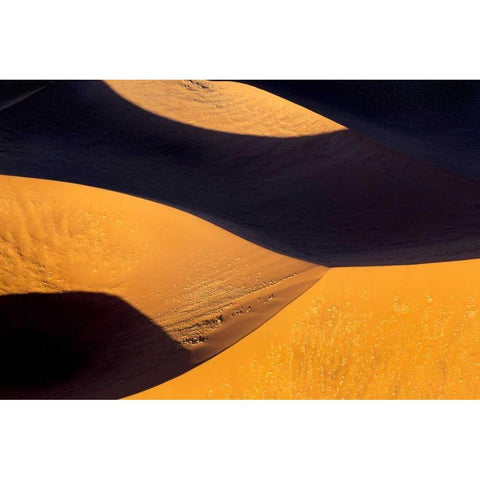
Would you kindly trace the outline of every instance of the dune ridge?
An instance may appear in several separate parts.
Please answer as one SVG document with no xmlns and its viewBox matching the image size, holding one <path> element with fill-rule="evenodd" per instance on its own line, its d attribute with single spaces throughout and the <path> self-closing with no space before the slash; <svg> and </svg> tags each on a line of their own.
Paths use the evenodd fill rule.
<svg viewBox="0 0 480 480">
<path fill-rule="evenodd" d="M 210 130 L 236 134 L 283 138 L 315 135 L 342 130 L 346 128 L 323 116 L 317 114 L 301 106 L 261 90 L 243 85 L 237 82 L 225 81 L 218 82 L 201 80 L 181 81 L 136 81 L 110 80 L 105 83 L 119 95 L 136 105 L 159 116 L 184 124 Z"/>
<path fill-rule="evenodd" d="M 59 326 L 63 315 L 72 315 L 72 327 L 64 334 L 72 346 L 73 357 L 53 339 L 52 347 L 75 373 L 69 396 L 116 398 L 151 388 L 132 398 L 474 398 L 478 396 L 478 342 L 475 280 L 478 270 L 480 214 L 479 183 L 390 148 L 390 140 L 377 132 L 369 138 L 278 96 L 235 82 L 180 81 L 58 82 L 2 111 L 0 126 L 0 173 L 65 181 L 72 184 L 1 176 L 2 194 L 0 308 L 8 316 L 14 307 L 35 305 L 51 314 Z M 109 353 L 110 382 L 102 379 L 92 388 L 93 369 L 81 377 L 77 366 L 98 358 L 95 348 L 80 349 L 71 332 L 78 332 Z M 21 343 L 7 324 L 0 332 L 4 345 Z M 96 322 L 83 324 L 77 310 L 97 319 L 103 333 L 116 332 L 112 339 L 95 328 Z M 36 329 L 43 318 L 17 320 Z M 42 395 L 59 395 L 59 387 L 43 387 Z M 18 371 L 28 376 L 28 363 L 19 361 Z M 33 395 L 23 384 L 14 394 Z M 40 363 L 49 371 L 52 359 L 48 355 Z M 27 345 L 37 337 L 28 332 Z M 91 187 L 126 193 L 142 199 Z"/>
<path fill-rule="evenodd" d="M 480 145 L 480 86 L 478 81 L 452 80 L 421 81 L 415 80 L 327 81 L 265 81 L 246 81 L 246 83 L 273 93 L 338 122 L 380 143 L 396 150 L 430 162 L 437 166 L 465 176 L 480 179 L 480 158 L 478 153 Z"/>
<path fill-rule="evenodd" d="M 15 104 L 24 100 L 39 91 L 48 86 L 51 82 L 41 80 L 37 81 L 33 80 L 27 81 L 14 81 L 0 80 L 0 111 L 10 107 Z"/>
<path fill-rule="evenodd" d="M 174 87 L 150 83 L 145 96 L 135 81 L 129 91 L 125 91 L 129 84 L 121 84 L 123 98 L 102 82 L 59 82 L 4 111 L 0 118 L 1 172 L 10 175 L 33 176 L 96 186 L 146 198 L 191 212 L 268 249 L 326 266 L 409 264 L 477 258 L 479 250 L 478 232 L 480 221 L 479 184 L 389 149 L 350 130 L 342 129 L 315 135 L 282 138 L 236 134 L 210 130 L 176 122 L 147 111 L 159 111 L 168 116 L 173 100 L 159 94 Z M 291 103 L 271 94 L 263 117 L 257 119 L 247 103 L 238 125 L 249 119 L 260 129 L 283 128 L 276 111 Z M 230 107 L 217 119 L 217 109 L 214 101 L 200 103 L 208 124 L 221 130 Z M 290 115 L 303 117 L 295 121 L 302 125 L 308 124 L 312 113 L 293 106 Z M 242 84 L 243 95 L 261 96 L 261 90 Z M 228 93 L 232 82 L 228 82 L 220 87 Z M 210 89 L 201 89 L 200 99 L 209 94 Z M 182 102 L 187 112 L 190 99 Z"/>
<path fill-rule="evenodd" d="M 185 374 L 147 391 L 133 395 L 132 399 L 440 399 L 477 399 L 480 394 L 479 345 L 480 329 L 478 301 L 480 293 L 477 281 L 480 260 L 407 266 L 340 268 L 330 269 L 324 277 L 259 328 L 230 348 Z"/>
<path fill-rule="evenodd" d="M 46 180 L 1 176 L 0 204 L 2 211 L 0 222 L 0 292 L 2 296 L 75 292 L 111 295 L 128 304 L 154 326 L 161 328 L 162 333 L 178 346 L 180 353 L 189 352 L 189 363 L 181 362 L 184 371 L 224 349 L 256 328 L 323 275 L 327 269 L 310 263 L 283 256 L 259 247 L 194 216 L 163 205 L 101 189 Z M 144 389 L 165 378 L 161 368 L 148 368 L 155 358 L 155 345 L 150 338 L 140 336 L 135 342 L 138 356 L 135 368 L 142 368 L 142 374 L 137 376 L 130 372 L 129 382 L 123 385 L 123 396 L 132 388 Z M 102 396 L 102 390 L 93 392 L 87 384 L 82 391 L 74 388 L 78 379 L 74 376 L 55 389 L 56 395 Z M 114 321 L 125 322 L 120 313 L 116 319 L 113 312 L 111 318 L 112 335 L 116 334 Z M 132 335 L 120 335 L 121 343 L 127 347 Z M 48 390 L 35 390 L 35 395 L 48 397 Z M 106 384 L 105 391 L 115 390 L 113 385 Z"/>
</svg>

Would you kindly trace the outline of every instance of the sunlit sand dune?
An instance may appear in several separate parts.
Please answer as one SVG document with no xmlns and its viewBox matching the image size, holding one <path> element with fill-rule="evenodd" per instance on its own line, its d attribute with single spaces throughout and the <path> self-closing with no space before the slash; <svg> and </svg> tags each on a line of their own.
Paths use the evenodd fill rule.
<svg viewBox="0 0 480 480">
<path fill-rule="evenodd" d="M 22 353 L 13 351 L 4 360 L 14 366 L 27 356 L 32 364 L 46 360 L 41 352 L 27 348 L 47 338 L 63 352 L 58 359 L 49 357 L 39 384 L 28 384 L 28 364 L 7 384 L 0 384 L 0 397 L 117 397 L 145 389 L 187 369 L 225 348 L 258 326 L 292 300 L 324 274 L 325 268 L 268 251 L 196 217 L 169 207 L 105 190 L 51 181 L 0 176 L 0 294 L 0 310 L 4 319 L 0 329 L 0 348 L 4 349 L 14 340 Z M 51 384 L 49 375 L 58 370 L 56 363 L 72 362 L 71 355 L 76 357 L 72 371 Z M 22 335 L 26 338 L 27 351 L 22 350 Z M 51 319 L 44 309 L 51 311 Z"/>
<path fill-rule="evenodd" d="M 336 121 L 372 139 L 397 150 L 464 175 L 480 178 L 480 82 L 457 80 L 452 81 L 390 80 L 360 81 L 263 81 L 248 82 Z"/>
<path fill-rule="evenodd" d="M 27 336 L 12 336 L 11 322 L 0 333 L 4 348 L 0 364 L 7 365 L 19 345 L 35 346 L 39 325 L 51 325 L 39 334 L 53 338 L 53 353 L 39 365 L 67 364 L 55 383 L 46 378 L 41 387 L 15 383 L 16 374 L 4 372 L 10 382 L 1 393 L 5 396 L 101 397 L 127 396 L 166 382 L 134 398 L 478 398 L 476 303 L 479 294 L 474 287 L 480 253 L 480 184 L 390 148 L 378 129 L 373 140 L 296 104 L 252 86 L 229 82 L 185 81 L 58 82 L 3 110 L 0 119 L 0 173 L 59 180 L 92 186 L 2 177 L 2 255 L 0 308 L 26 326 Z M 59 347 L 54 333 L 72 325 L 64 334 L 73 347 Z M 99 187 L 153 200 L 149 201 L 93 188 Z M 73 338 L 90 338 L 89 348 L 80 346 Z M 29 362 L 22 362 L 21 373 L 28 380 Z M 320 265 L 343 267 L 328 271 Z M 32 311 L 44 313 L 29 320 Z"/>
<path fill-rule="evenodd" d="M 134 104 L 146 110 L 171 120 L 206 129 L 237 134 L 274 137 L 294 137 L 327 133 L 346 129 L 343 126 L 296 104 L 264 91 L 236 82 L 224 81 L 220 82 L 204 81 L 117 81 L 106 82 L 115 92 Z"/>
<path fill-rule="evenodd" d="M 253 333 L 217 356 L 187 373 L 148 391 L 140 393 L 132 398 L 212 399 L 429 399 L 480 398 L 480 286 L 477 281 L 480 270 L 480 260 L 467 261 L 413 266 L 347 268 L 331 269 L 324 278 Z"/>
<path fill-rule="evenodd" d="M 191 212 L 251 241 L 273 250 L 323 265 L 335 266 L 400 264 L 469 259 L 480 256 L 478 233 L 480 226 L 479 182 L 450 173 L 388 148 L 292 103 L 256 88 L 231 82 L 93 82 L 59 82 L 2 111 L 0 118 L 0 172 L 5 174 L 46 178 L 90 185 L 143 197 Z M 234 102 L 237 94 L 243 101 Z"/>
</svg>

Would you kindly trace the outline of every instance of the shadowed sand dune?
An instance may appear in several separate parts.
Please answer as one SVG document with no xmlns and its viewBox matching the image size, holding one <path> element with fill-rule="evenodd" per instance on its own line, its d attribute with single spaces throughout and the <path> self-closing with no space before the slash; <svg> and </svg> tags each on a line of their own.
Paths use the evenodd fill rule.
<svg viewBox="0 0 480 480">
<path fill-rule="evenodd" d="M 33 94 L 48 86 L 52 82 L 40 80 L 39 81 L 33 80 L 24 80 L 16 81 L 0 80 L 0 111 L 13 105 L 23 100 Z"/>
<path fill-rule="evenodd" d="M 385 81 L 337 81 L 260 81 L 245 82 L 295 102 L 336 121 L 387 146 L 464 175 L 480 178 L 480 81 L 413 81 L 409 80 Z"/>
<path fill-rule="evenodd" d="M 146 399 L 438 399 L 478 399 L 480 395 L 480 285 L 478 281 L 480 260 L 419 265 L 330 269 L 325 277 L 255 331 L 222 353 L 183 375 L 132 397 Z"/>
<path fill-rule="evenodd" d="M 62 292 L 82 291 L 81 295 L 102 295 L 129 306 L 118 310 L 132 312 L 132 322 L 179 358 L 179 371 L 137 356 L 108 377 L 128 375 L 136 381 L 113 392 L 105 387 L 104 396 L 128 395 L 199 366 L 133 398 L 477 398 L 479 393 L 478 359 L 477 260 L 420 265 L 333 269 L 320 281 L 327 269 L 265 250 L 261 246 L 330 266 L 403 264 L 477 258 L 480 250 L 480 184 L 385 147 L 391 139 L 373 131 L 376 142 L 286 100 L 249 86 L 230 82 L 113 82 L 59 82 L 0 112 L 0 156 L 2 173 L 64 180 L 121 191 L 175 206 L 211 221 L 257 244 L 252 244 L 194 216 L 157 203 L 89 187 L 7 176 L 0 177 L 2 209 L 0 273 L 5 315 L 17 310 L 25 318 L 25 337 L 12 331 L 7 321 L 3 336 L 5 344 L 35 346 L 39 335 L 52 345 L 47 353 L 34 348 L 27 359 L 40 355 L 39 367 L 29 372 L 27 360 L 5 375 L 7 397 L 20 373 L 25 397 L 40 384 L 46 389 L 51 379 L 74 379 L 83 358 L 95 357 L 92 348 L 82 357 L 70 336 L 63 337 L 71 348 L 60 346 L 50 330 L 35 330 L 47 317 L 30 317 L 40 306 L 55 319 L 64 310 Z M 73 313 L 71 331 L 97 336 Z M 51 370 L 54 356 L 65 358 L 65 369 Z M 113 328 L 113 313 L 99 323 Z M 413 133 L 392 124 L 408 140 Z M 15 357 L 16 348 L 6 348 L 6 355 Z M 418 122 L 427 110 L 420 105 Z"/>
<path fill-rule="evenodd" d="M 104 294 L 85 292 L 46 294 L 36 293 L 0 296 L 0 398 L 23 399 L 51 399 L 118 398 L 160 383 L 186 371 L 191 365 L 191 354 L 179 343 L 171 339 L 162 329 L 120 298 Z"/>
<path fill-rule="evenodd" d="M 197 87 L 189 81 L 172 86 L 158 82 L 144 91 L 133 81 L 130 87 L 115 82 L 111 83 L 128 101 L 116 93 L 104 82 L 57 82 L 1 113 L 0 118 L 1 173 L 55 179 L 103 187 L 173 205 L 207 219 L 249 240 L 274 250 L 327 266 L 404 264 L 476 258 L 480 250 L 480 184 L 396 152 L 321 117 L 314 127 L 318 134 L 290 138 L 291 130 L 282 128 L 275 111 L 286 111 L 300 132 L 311 130 L 312 114 L 296 106 L 292 112 L 285 105 L 287 101 L 243 84 L 243 96 L 254 96 L 243 112 L 231 100 L 221 103 L 232 83 L 201 82 Z M 174 101 L 161 93 L 169 88 L 186 89 L 183 111 L 187 111 L 189 103 L 202 103 L 196 122 L 212 129 L 218 111 L 220 131 L 230 111 L 235 111 L 236 124 L 224 128 L 248 131 L 244 118 L 251 118 L 267 136 L 243 135 L 205 129 L 167 119 L 146 110 L 157 111 L 175 118 Z M 261 113 L 251 115 L 256 96 L 265 97 Z"/>
<path fill-rule="evenodd" d="M 0 377 L 0 398 L 117 398 L 151 387 L 196 365 L 229 346 L 256 328 L 325 274 L 326 268 L 268 251 L 203 220 L 173 208 L 138 198 L 86 186 L 28 178 L 0 176 L 0 342 L 4 360 Z M 57 361 L 65 366 L 52 367 Z"/>
</svg>

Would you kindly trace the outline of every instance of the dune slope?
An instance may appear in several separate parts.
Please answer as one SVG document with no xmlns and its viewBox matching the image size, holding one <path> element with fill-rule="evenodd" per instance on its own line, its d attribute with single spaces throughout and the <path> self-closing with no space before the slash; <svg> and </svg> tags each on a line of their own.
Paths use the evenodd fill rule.
<svg viewBox="0 0 480 480">
<path fill-rule="evenodd" d="M 479 254 L 480 236 L 480 184 L 398 153 L 280 98 L 250 86 L 226 82 L 204 82 L 199 85 L 186 82 L 135 82 L 110 82 L 111 88 L 103 82 L 59 82 L 3 111 L 0 117 L 0 172 L 7 174 L 47 178 L 96 186 L 144 197 L 192 212 L 249 240 L 273 250 L 324 265 L 335 266 L 421 263 L 474 258 Z M 254 109 L 257 104 L 262 106 L 261 115 Z M 234 103 L 235 96 L 242 98 L 241 102 Z M 292 137 L 292 127 L 299 136 Z"/>
<path fill-rule="evenodd" d="M 56 396 L 123 397 L 168 380 L 134 398 L 478 398 L 477 260 L 405 266 L 333 269 L 318 283 L 327 269 L 270 252 L 257 245 L 327 266 L 414 264 L 478 258 L 480 250 L 480 184 L 386 147 L 392 143 L 382 128 L 370 130 L 375 141 L 279 97 L 253 87 L 232 82 L 93 81 L 57 83 L 3 110 L 0 116 L 0 172 L 11 175 L 35 176 L 108 188 L 181 208 L 197 217 L 163 205 L 86 187 L 3 177 L 2 276 L 5 287 L 0 305 L 5 320 L 0 329 L 2 364 L 17 366 L 4 372 L 6 396 Z M 52 346 L 47 352 L 36 349 L 39 337 Z M 24 328 L 20 338 L 11 326 L 20 323 Z M 51 369 L 62 358 L 64 369 Z M 42 376 L 41 388 L 31 380 Z M 76 338 L 90 339 L 83 346 Z"/>
<path fill-rule="evenodd" d="M 480 395 L 480 334 L 479 309 L 480 287 L 477 282 L 480 260 L 413 266 L 344 268 L 331 269 L 325 277 L 254 332 L 222 353 L 183 375 L 150 390 L 140 393 L 132 398 L 206 399 L 477 399 Z"/>
<path fill-rule="evenodd" d="M 336 121 L 383 144 L 463 175 L 480 178 L 480 82 L 463 80 L 449 81 L 393 80 L 360 81 L 356 80 L 342 81 L 260 81 L 246 82 L 274 93 Z"/>
<path fill-rule="evenodd" d="M 37 344 L 34 338 L 55 337 L 53 352 L 58 351 L 61 358 L 71 358 L 68 347 L 56 348 L 64 342 L 73 343 L 75 353 L 80 347 L 80 366 L 57 382 L 36 381 L 0 385 L 0 396 L 17 398 L 30 397 L 114 398 L 150 387 L 201 362 L 230 345 L 265 321 L 324 274 L 325 268 L 268 251 L 198 218 L 170 207 L 113 192 L 82 186 L 36 179 L 0 176 L 0 309 L 3 319 L 0 336 L 3 345 L 21 344 L 25 336 L 28 346 Z M 47 371 L 55 370 L 63 362 L 35 350 L 26 354 L 34 364 L 42 357 Z M 79 335 L 85 335 L 85 350 L 75 339 Z M 29 370 L 24 366 L 18 370 L 28 377 Z M 17 358 L 12 365 L 29 363 Z M 18 330 L 24 337 L 16 338 Z"/>
<path fill-rule="evenodd" d="M 238 82 L 226 81 L 217 82 L 196 80 L 190 81 L 150 81 L 110 80 L 105 83 L 119 95 L 136 105 L 159 116 L 184 124 L 214 131 L 244 135 L 286 138 L 322 134 L 346 129 L 337 123 L 296 104 L 256 88 L 248 87 Z"/>
<path fill-rule="evenodd" d="M 37 80 L 28 80 L 20 81 L 16 80 L 12 81 L 6 80 L 0 80 L 0 111 L 22 101 L 32 95 L 46 87 L 52 82 L 49 81 Z"/>
</svg>

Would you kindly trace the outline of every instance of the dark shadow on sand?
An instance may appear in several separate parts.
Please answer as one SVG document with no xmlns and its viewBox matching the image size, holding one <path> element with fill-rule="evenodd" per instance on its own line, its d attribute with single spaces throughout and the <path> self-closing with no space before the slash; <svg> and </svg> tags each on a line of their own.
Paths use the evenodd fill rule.
<svg viewBox="0 0 480 480">
<path fill-rule="evenodd" d="M 0 111 L 11 106 L 46 87 L 53 82 L 45 80 L 0 80 Z"/>
<path fill-rule="evenodd" d="M 58 294 L 43 294 L 35 293 L 0 296 L 0 399 L 114 399 L 124 397 L 159 384 L 191 368 L 190 354 L 145 316 L 120 298 L 100 293 L 71 292 Z"/>
<path fill-rule="evenodd" d="M 0 173 L 58 180 L 95 186 L 126 193 L 176 206 L 213 222 L 247 239 L 276 251 L 330 266 L 407 264 L 476 258 L 480 256 L 480 183 L 448 172 L 380 145 L 350 130 L 315 136 L 292 138 L 274 138 L 222 133 L 189 126 L 163 118 L 141 109 L 122 98 L 101 81 L 63 81 L 56 83 L 0 113 Z"/>
<path fill-rule="evenodd" d="M 415 156 L 460 174 L 480 179 L 480 81 L 470 80 L 291 80 L 282 81 L 251 80 L 243 82 L 281 96 L 335 121 L 401 152 Z"/>
</svg>

